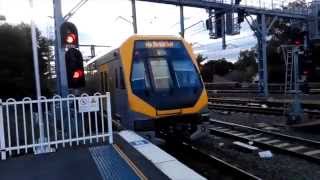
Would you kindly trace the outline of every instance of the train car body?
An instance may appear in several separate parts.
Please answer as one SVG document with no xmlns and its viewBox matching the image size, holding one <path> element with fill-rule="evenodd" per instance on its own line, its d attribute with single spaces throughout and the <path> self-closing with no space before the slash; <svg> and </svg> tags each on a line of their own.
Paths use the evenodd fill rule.
<svg viewBox="0 0 320 180">
<path fill-rule="evenodd" d="M 97 90 L 104 92 L 110 91 L 111 95 L 113 117 L 119 120 L 122 126 L 128 129 L 139 131 L 152 131 L 157 130 L 182 123 L 192 124 L 194 126 L 208 117 L 208 99 L 204 84 L 201 78 L 195 57 L 190 45 L 180 38 L 171 36 L 148 36 L 134 35 L 128 39 L 118 48 L 106 54 L 89 61 L 86 65 L 88 72 L 86 76 L 88 88 L 93 92 Z"/>
</svg>

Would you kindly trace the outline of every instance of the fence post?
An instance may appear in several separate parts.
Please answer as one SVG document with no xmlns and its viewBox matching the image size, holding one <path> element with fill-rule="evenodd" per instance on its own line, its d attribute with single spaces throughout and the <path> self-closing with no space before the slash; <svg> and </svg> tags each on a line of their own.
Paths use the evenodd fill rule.
<svg viewBox="0 0 320 180">
<path fill-rule="evenodd" d="M 1 160 L 6 160 L 6 156 L 5 143 L 4 123 L 3 112 L 2 100 L 0 98 L 0 148 L 1 156 Z"/>
<path fill-rule="evenodd" d="M 108 92 L 106 93 L 107 97 L 107 116 L 108 126 L 109 142 L 111 144 L 113 144 L 113 137 L 112 122 L 111 106 L 110 96 L 110 92 Z"/>
</svg>

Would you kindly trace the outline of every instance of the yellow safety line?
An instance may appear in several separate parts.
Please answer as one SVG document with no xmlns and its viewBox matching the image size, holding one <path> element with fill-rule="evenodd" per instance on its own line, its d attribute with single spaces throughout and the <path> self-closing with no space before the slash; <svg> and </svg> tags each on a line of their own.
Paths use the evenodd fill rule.
<svg viewBox="0 0 320 180">
<path fill-rule="evenodd" d="M 138 177 L 142 180 L 148 180 L 148 179 L 141 171 L 128 157 L 118 146 L 119 145 L 114 144 L 112 145 L 114 148 L 119 154 L 127 163 L 134 171 Z"/>
</svg>

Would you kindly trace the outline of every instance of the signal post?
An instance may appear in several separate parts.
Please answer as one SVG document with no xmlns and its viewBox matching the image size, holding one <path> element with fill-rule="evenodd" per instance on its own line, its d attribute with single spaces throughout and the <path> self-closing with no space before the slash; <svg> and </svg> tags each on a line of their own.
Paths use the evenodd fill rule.
<svg viewBox="0 0 320 180">
<path fill-rule="evenodd" d="M 61 9 L 61 0 L 54 0 L 54 9 L 56 40 L 55 39 L 56 46 L 55 50 L 56 56 L 55 64 L 56 62 L 57 82 L 57 87 L 59 94 L 63 97 L 67 97 L 69 88 L 77 89 L 85 86 L 85 77 L 83 65 L 83 60 L 81 52 L 77 49 L 79 46 L 79 41 L 77 28 L 74 24 L 70 22 L 66 22 L 62 16 Z M 67 50 L 67 52 L 64 51 Z"/>
<path fill-rule="evenodd" d="M 68 86 L 66 70 L 66 65 L 65 61 L 64 48 L 62 47 L 61 36 L 61 30 L 60 28 L 64 22 L 61 9 L 61 0 L 55 0 L 53 1 L 54 5 L 54 11 L 55 31 L 55 61 L 56 71 L 57 77 L 56 75 L 57 81 L 57 86 L 58 94 L 63 97 L 67 97 L 68 93 Z"/>
</svg>

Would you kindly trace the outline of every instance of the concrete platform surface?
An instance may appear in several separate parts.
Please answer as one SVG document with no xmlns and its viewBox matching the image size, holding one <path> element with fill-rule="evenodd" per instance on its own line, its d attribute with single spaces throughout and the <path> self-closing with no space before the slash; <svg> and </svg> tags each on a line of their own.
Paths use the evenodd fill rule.
<svg viewBox="0 0 320 180">
<path fill-rule="evenodd" d="M 82 180 L 101 180 L 114 179 L 118 180 L 137 179 L 144 179 L 140 177 L 120 154 L 116 148 L 112 145 L 103 145 L 105 146 L 87 147 L 78 147 L 62 149 L 54 153 L 38 155 L 36 156 L 32 154 L 24 156 L 12 158 L 5 161 L 0 161 L 0 179 L 3 180 L 75 180 L 73 179 Z"/>
</svg>

